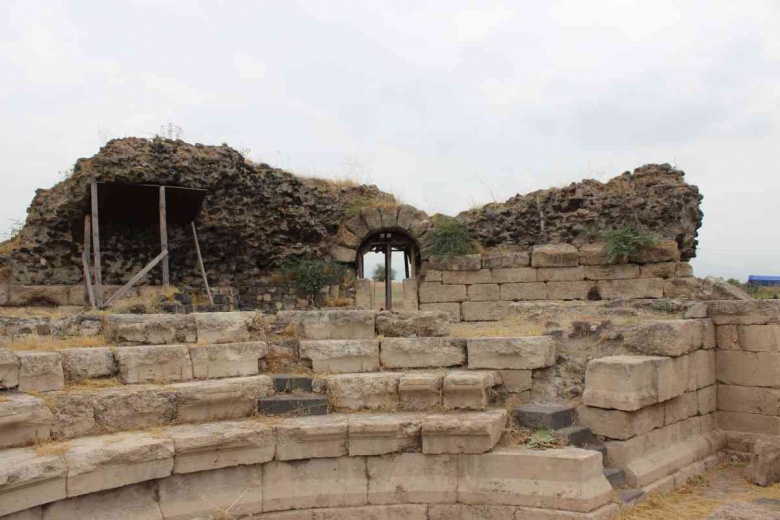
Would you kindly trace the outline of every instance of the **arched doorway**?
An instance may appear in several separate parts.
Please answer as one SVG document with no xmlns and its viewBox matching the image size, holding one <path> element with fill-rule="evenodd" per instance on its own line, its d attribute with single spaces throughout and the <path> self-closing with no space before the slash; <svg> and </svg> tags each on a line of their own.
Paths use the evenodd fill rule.
<svg viewBox="0 0 780 520">
<path fill-rule="evenodd" d="M 404 293 L 407 285 L 414 281 L 419 263 L 419 254 L 416 243 L 410 236 L 403 232 L 395 230 L 382 230 L 372 234 L 365 239 L 358 250 L 358 278 L 365 279 L 364 290 L 371 291 L 370 298 L 371 306 L 386 310 L 391 310 L 395 307 L 400 307 L 404 310 L 412 310 L 405 307 L 414 306 L 416 311 L 416 296 L 413 303 Z M 376 288 L 384 289 L 383 297 L 376 294 Z M 413 292 L 416 294 L 416 284 Z"/>
</svg>

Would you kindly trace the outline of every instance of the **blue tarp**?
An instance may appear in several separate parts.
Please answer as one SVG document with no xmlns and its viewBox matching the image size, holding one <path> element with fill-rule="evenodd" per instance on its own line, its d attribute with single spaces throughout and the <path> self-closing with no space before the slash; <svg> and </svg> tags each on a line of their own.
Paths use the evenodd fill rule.
<svg viewBox="0 0 780 520">
<path fill-rule="evenodd" d="M 767 286 L 780 286 L 780 276 L 768 276 L 754 275 L 750 275 L 748 279 L 748 284 Z"/>
</svg>

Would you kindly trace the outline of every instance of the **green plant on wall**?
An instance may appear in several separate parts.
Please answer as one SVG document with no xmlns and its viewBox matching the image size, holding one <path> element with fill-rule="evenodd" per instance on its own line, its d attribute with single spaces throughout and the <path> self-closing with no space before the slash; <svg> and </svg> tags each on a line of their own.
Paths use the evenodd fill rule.
<svg viewBox="0 0 780 520">
<path fill-rule="evenodd" d="M 607 257 L 610 262 L 626 262 L 647 247 L 651 247 L 658 242 L 655 236 L 638 228 L 634 224 L 625 223 L 613 229 L 602 232 L 602 237 L 607 245 Z"/>
<path fill-rule="evenodd" d="M 377 264 L 374 269 L 372 276 L 372 280 L 379 282 L 385 282 L 386 275 L 385 271 L 385 267 L 384 263 L 380 264 Z M 395 268 L 391 268 L 391 280 L 395 280 L 397 277 L 397 272 Z"/>
<path fill-rule="evenodd" d="M 430 251 L 434 255 L 448 257 L 464 255 L 478 251 L 477 245 L 470 235 L 469 231 L 461 222 L 454 218 L 443 216 L 438 216 L 434 222 L 435 226 L 432 232 Z"/>
<path fill-rule="evenodd" d="M 326 285 L 331 285 L 339 283 L 344 276 L 346 271 L 345 267 L 338 263 L 321 260 L 300 259 L 287 264 L 282 267 L 282 271 L 292 282 L 295 287 L 314 299 Z"/>
</svg>

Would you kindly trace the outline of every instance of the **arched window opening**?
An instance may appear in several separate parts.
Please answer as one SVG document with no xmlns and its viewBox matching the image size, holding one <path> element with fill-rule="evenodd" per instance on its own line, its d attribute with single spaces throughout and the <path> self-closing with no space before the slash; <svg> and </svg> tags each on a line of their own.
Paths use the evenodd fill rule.
<svg viewBox="0 0 780 520">
<path fill-rule="evenodd" d="M 358 251 L 358 277 L 364 279 L 363 290 L 368 292 L 366 306 L 376 310 L 417 310 L 416 289 L 411 287 L 419 262 L 419 254 L 414 240 L 403 232 L 387 230 L 374 233 L 365 240 Z M 406 293 L 414 291 L 414 297 Z"/>
</svg>

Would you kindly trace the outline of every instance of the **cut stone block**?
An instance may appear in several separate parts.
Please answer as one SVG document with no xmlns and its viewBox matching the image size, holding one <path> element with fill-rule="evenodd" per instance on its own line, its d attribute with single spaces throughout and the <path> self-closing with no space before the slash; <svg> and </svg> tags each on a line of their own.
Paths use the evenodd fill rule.
<svg viewBox="0 0 780 520">
<path fill-rule="evenodd" d="M 514 413 L 514 419 L 517 425 L 531 429 L 536 429 L 544 427 L 554 429 L 566 428 L 574 424 L 575 410 L 572 406 L 564 405 L 542 404 L 524 404 L 516 409 Z"/>
<path fill-rule="evenodd" d="M 189 473 L 242 465 L 262 464 L 273 459 L 275 452 L 275 432 L 271 427 L 254 422 L 221 422 L 219 423 L 174 426 L 166 428 L 165 435 L 171 438 L 175 447 L 174 473 Z"/>
<path fill-rule="evenodd" d="M 312 393 L 313 389 L 313 382 L 311 377 L 297 374 L 271 374 L 275 391 L 281 393 Z"/>
<path fill-rule="evenodd" d="M 189 520 L 195 518 L 218 518 L 224 515 L 239 511 L 242 516 L 262 512 L 263 499 L 262 492 L 262 467 L 258 465 L 226 468 L 205 472 L 176 475 L 163 479 L 159 482 L 159 507 L 166 520 Z"/>
<path fill-rule="evenodd" d="M 419 298 L 421 303 L 461 302 L 468 300 L 466 285 L 447 285 L 437 282 L 422 282 L 419 287 Z"/>
<path fill-rule="evenodd" d="M 620 511 L 620 504 L 608 504 L 588 513 L 579 513 L 568 511 L 527 507 L 498 505 L 435 504 L 430 504 L 429 509 L 429 520 L 450 520 L 454 519 L 461 520 L 610 520 L 617 517 Z"/>
<path fill-rule="evenodd" d="M 172 473 L 174 462 L 174 445 L 170 439 L 157 437 L 144 433 L 133 433 L 84 438 L 73 440 L 68 450 L 63 456 L 68 466 L 67 487 L 69 497 L 120 487 L 139 482 L 168 476 Z"/>
<path fill-rule="evenodd" d="M 273 461 L 264 465 L 263 484 L 264 511 L 275 511 L 321 507 L 358 506 L 366 504 L 368 484 L 365 457 L 340 457 L 338 458 L 325 458 L 286 462 L 282 461 Z"/>
<path fill-rule="evenodd" d="M 499 370 L 499 375 L 506 391 L 512 393 L 518 393 L 531 390 L 532 386 L 532 370 Z"/>
<path fill-rule="evenodd" d="M 460 322 L 461 318 L 460 303 L 422 303 L 419 305 L 420 311 L 424 312 L 437 311 L 442 311 L 448 314 L 451 322 Z M 429 336 L 436 336 L 439 334 L 426 334 Z M 422 336 L 419 333 L 418 336 Z"/>
<path fill-rule="evenodd" d="M 677 397 L 664 402 L 664 424 L 669 425 L 694 416 L 698 414 L 698 404 L 696 392 L 687 392 Z"/>
<path fill-rule="evenodd" d="M 0 348 L 0 390 L 6 390 L 16 388 L 19 383 L 19 372 L 20 364 L 18 356 L 14 352 L 9 349 L 4 349 Z"/>
<path fill-rule="evenodd" d="M 150 314 L 139 315 L 127 314 L 110 314 L 108 318 L 108 328 L 110 342 L 120 345 L 154 345 L 184 343 L 195 343 L 197 337 L 194 317 L 190 315 Z"/>
<path fill-rule="evenodd" d="M 714 412 L 717 407 L 717 385 L 714 385 L 697 390 L 697 406 L 699 415 L 705 415 Z M 777 399 L 780 399 L 779 395 Z"/>
<path fill-rule="evenodd" d="M 312 514 L 310 516 L 280 516 L 268 517 L 268 520 L 427 520 L 428 505 L 402 504 L 400 505 L 383 505 L 341 508 L 328 508 L 312 510 L 305 512 L 295 512 L 296 515 L 300 513 L 304 515 Z M 266 516 L 262 516 L 259 520 L 266 520 Z"/>
<path fill-rule="evenodd" d="M 366 409 L 395 409 L 399 403 L 398 389 L 399 374 L 389 373 L 377 373 L 375 374 L 342 374 L 327 377 L 328 392 L 333 406 L 337 409 L 355 410 Z"/>
<path fill-rule="evenodd" d="M 206 421 L 235 419 L 253 415 L 257 409 L 258 400 L 273 394 L 273 382 L 269 376 L 259 375 L 247 377 L 218 380 L 209 380 L 171 385 L 167 387 L 175 392 L 177 397 L 176 418 L 182 421 Z"/>
<path fill-rule="evenodd" d="M 64 373 L 62 367 L 62 359 L 59 353 L 55 352 L 16 352 L 20 363 L 19 374 L 19 381 L 18 390 L 23 392 L 34 391 L 43 392 L 57 390 L 64 388 Z"/>
<path fill-rule="evenodd" d="M 717 350 L 716 355 L 716 368 L 718 383 L 746 386 L 769 387 L 778 387 L 780 383 L 780 353 L 768 352 L 752 352 Z"/>
<path fill-rule="evenodd" d="M 286 394 L 261 398 L 258 404 L 258 410 L 261 415 L 307 416 L 324 415 L 328 414 L 329 404 L 327 397 L 320 395 L 306 395 Z"/>
<path fill-rule="evenodd" d="M 229 377 L 250 376 L 258 374 L 258 362 L 268 354 L 269 349 L 267 343 L 263 341 L 235 343 L 216 345 L 200 345 L 190 346 L 190 354 L 194 378 L 203 379 Z"/>
<path fill-rule="evenodd" d="M 282 311 L 277 314 L 277 325 L 282 326 L 290 325 L 299 330 L 303 338 L 315 340 L 342 339 L 373 339 L 375 335 L 375 324 L 376 312 L 365 310 L 354 311 L 334 310 L 324 311 Z"/>
<path fill-rule="evenodd" d="M 726 385 L 721 384 L 717 386 L 717 405 L 719 410 L 780 416 L 780 389 L 770 389 L 766 388 Z"/>
<path fill-rule="evenodd" d="M 640 274 L 639 266 L 632 264 L 618 264 L 616 265 L 598 265 L 585 267 L 585 279 L 590 280 L 606 280 L 629 279 L 638 278 Z"/>
<path fill-rule="evenodd" d="M 555 364 L 556 350 L 555 340 L 549 336 L 539 336 L 537 337 L 521 337 L 509 338 L 503 337 L 473 338 L 467 340 L 468 358 L 468 365 L 470 369 L 519 369 L 526 370 L 546 367 Z"/>
<path fill-rule="evenodd" d="M 748 469 L 748 472 L 752 481 L 761 486 L 769 486 L 780 481 L 780 440 L 776 439 L 760 439 L 755 442 L 754 453 L 755 457 Z"/>
<path fill-rule="evenodd" d="M 95 413 L 95 404 L 97 396 L 88 391 L 77 392 L 71 391 L 62 391 L 50 396 L 47 403 L 54 417 L 51 432 L 52 437 L 59 440 L 81 437 L 96 432 Z"/>
<path fill-rule="evenodd" d="M 276 426 L 276 460 L 294 460 L 329 457 L 338 457 L 347 455 L 348 421 L 346 417 L 316 416 L 318 417 L 302 417 L 288 419 Z"/>
<path fill-rule="evenodd" d="M 531 259 L 531 265 L 534 267 L 571 267 L 579 265 L 579 252 L 576 247 L 568 244 L 548 244 L 546 245 L 537 245 L 533 247 Z"/>
<path fill-rule="evenodd" d="M 357 253 L 356 249 L 344 247 L 333 243 L 329 251 L 333 261 L 337 262 L 346 263 L 354 263 L 357 258 Z"/>
<path fill-rule="evenodd" d="M 119 376 L 122 382 L 126 384 L 153 383 L 165 383 L 191 380 L 193 376 L 192 365 L 187 345 L 152 345 L 150 346 L 137 346 L 117 348 L 115 354 L 119 367 Z"/>
<path fill-rule="evenodd" d="M 461 305 L 461 312 L 463 321 L 497 321 L 507 317 L 510 313 L 511 305 L 511 301 L 501 301 L 497 302 L 463 302 Z"/>
<path fill-rule="evenodd" d="M 433 256 L 429 258 L 430 265 L 432 269 L 444 271 L 477 271 L 481 269 L 481 256 L 478 254 L 471 254 L 465 255 L 451 257 Z"/>
<path fill-rule="evenodd" d="M 458 472 L 458 461 L 456 456 L 442 455 L 435 456 L 416 453 L 404 453 L 383 457 L 372 457 L 367 459 L 368 483 L 368 502 L 372 504 L 416 503 L 454 503 L 457 498 Z"/>
<path fill-rule="evenodd" d="M 433 337 L 446 336 L 450 329 L 450 312 L 443 310 L 423 310 L 407 312 L 380 312 L 376 318 L 376 324 L 377 334 L 386 337 L 409 337 L 413 336 L 424 337 Z M 456 303 L 458 319 L 459 321 L 459 307 Z"/>
<path fill-rule="evenodd" d="M 567 282 L 546 282 L 547 294 L 548 300 L 587 300 L 592 297 L 596 289 L 596 283 L 591 281 L 571 281 Z"/>
<path fill-rule="evenodd" d="M 362 340 L 332 340 L 300 341 L 300 358 L 312 360 L 313 371 L 320 373 L 336 373 L 371 372 L 379 369 L 379 341 L 374 339 L 366 339 Z"/>
<path fill-rule="evenodd" d="M 407 451 L 416 451 L 420 445 L 420 432 L 424 416 L 417 414 L 393 414 L 391 415 L 357 415 L 349 418 L 349 456 L 358 456 L 383 455 L 391 453 Z"/>
<path fill-rule="evenodd" d="M 769 435 L 780 435 L 780 417 L 742 412 L 718 411 L 716 414 L 718 427 L 724 430 L 762 434 Z"/>
<path fill-rule="evenodd" d="M 756 325 L 776 323 L 780 322 L 780 300 L 761 299 L 757 300 L 722 300 L 709 302 L 709 315 L 713 320 L 716 325 L 738 324 L 747 325 Z"/>
<path fill-rule="evenodd" d="M 255 317 L 254 313 L 246 312 L 222 312 L 218 313 L 193 313 L 192 315 L 195 321 L 198 342 L 211 344 L 248 342 L 251 338 L 249 329 Z"/>
<path fill-rule="evenodd" d="M 486 253 L 482 255 L 482 267 L 488 269 L 494 269 L 513 268 L 526 267 L 530 265 L 530 253 L 526 251 L 521 251 L 517 252 L 506 252 Z"/>
<path fill-rule="evenodd" d="M 641 264 L 665 262 L 677 262 L 680 258 L 680 254 L 677 243 L 673 241 L 660 241 L 654 245 L 642 248 L 636 255 L 632 255 L 631 260 Z"/>
<path fill-rule="evenodd" d="M 119 520 L 164 520 L 157 499 L 157 488 L 151 481 L 111 490 L 75 497 L 53 503 L 45 507 L 43 520 L 100 520 L 104 519 Z"/>
<path fill-rule="evenodd" d="M 166 390 L 151 386 L 127 387 L 110 388 L 102 391 L 95 397 L 94 406 L 94 418 L 95 424 L 105 431 L 116 431 L 140 428 L 168 423 L 174 420 L 176 416 L 176 393 L 172 390 Z"/>
<path fill-rule="evenodd" d="M 458 502 L 469 503 L 515 505 L 585 512 L 593 511 L 609 502 L 612 494 L 612 487 L 603 475 L 601 456 L 598 452 L 569 447 L 560 449 L 538 451 L 520 447 L 499 449 L 485 454 L 460 456 L 459 471 Z"/>
<path fill-rule="evenodd" d="M 461 365 L 466 362 L 466 340 L 458 338 L 384 338 L 381 343 L 381 364 L 387 368 L 420 368 L 445 367 Z"/>
<path fill-rule="evenodd" d="M 542 300 L 546 300 L 548 296 L 547 285 L 541 282 L 536 283 L 509 283 L 500 285 L 500 299 L 506 301 L 519 301 Z"/>
<path fill-rule="evenodd" d="M 552 282 L 575 281 L 580 281 L 585 279 L 585 267 L 543 267 L 538 269 L 537 277 L 539 282 Z"/>
<path fill-rule="evenodd" d="M 780 352 L 780 325 L 774 324 L 769 325 L 742 325 L 738 327 L 739 339 L 739 344 L 742 349 L 746 351 L 759 352 Z"/>
<path fill-rule="evenodd" d="M 492 269 L 492 282 L 498 284 L 521 283 L 531 283 L 539 281 L 537 268 L 520 267 L 518 268 L 506 268 Z"/>
<path fill-rule="evenodd" d="M 399 397 L 401 409 L 416 411 L 426 410 L 434 408 L 442 404 L 442 388 L 444 373 L 420 373 L 410 372 L 401 374 L 399 378 Z"/>
<path fill-rule="evenodd" d="M 698 320 L 660 320 L 658 321 L 649 321 L 627 329 L 623 334 L 625 345 L 645 355 L 679 356 L 700 349 L 703 343 L 702 326 Z"/>
<path fill-rule="evenodd" d="M 482 410 L 489 404 L 491 388 L 500 384 L 500 378 L 496 372 L 486 371 L 482 372 L 476 371 L 453 371 L 446 375 L 443 382 L 443 404 L 446 409 L 459 409 Z"/>
<path fill-rule="evenodd" d="M 422 453 L 429 454 L 483 453 L 494 448 L 501 438 L 507 422 L 508 413 L 503 409 L 484 412 L 428 416 L 422 424 Z"/>
<path fill-rule="evenodd" d="M 6 396 L 0 396 L 0 448 L 22 446 L 32 444 L 49 439 L 53 421 L 53 416 L 42 400 L 32 396 L 23 394 L 10 394 Z"/>
<path fill-rule="evenodd" d="M 678 264 L 675 262 L 662 262 L 660 263 L 656 263 L 646 264 L 641 266 L 641 278 L 675 278 Z"/>
<path fill-rule="evenodd" d="M 580 265 L 584 265 L 588 266 L 595 265 L 605 265 L 615 263 L 608 260 L 608 248 L 606 243 L 598 242 L 594 243 L 583 244 L 579 249 L 580 257 L 579 261 Z"/>
<path fill-rule="evenodd" d="M 446 285 L 457 285 L 488 284 L 492 282 L 492 275 L 490 269 L 482 269 L 477 271 L 443 271 L 443 283 Z"/>
<path fill-rule="evenodd" d="M 67 469 L 64 460 L 58 455 L 38 455 L 34 449 L 13 449 L 0 452 L 0 512 L 0 516 L 7 515 L 43 504 L 66 499 L 66 473 Z"/>
<path fill-rule="evenodd" d="M 714 350 L 698 350 L 689 354 L 691 377 L 691 385 L 688 390 L 697 390 L 701 388 L 716 384 L 716 355 Z"/>
<path fill-rule="evenodd" d="M 613 439 L 623 440 L 638 436 L 664 426 L 664 404 L 655 404 L 633 412 L 629 412 L 618 410 L 610 410 L 594 407 L 582 406 L 577 409 L 580 423 L 590 428 L 594 434 Z"/>
<path fill-rule="evenodd" d="M 602 299 L 615 299 L 620 298 L 631 299 L 660 298 L 664 298 L 664 280 L 659 278 L 639 278 L 637 279 L 628 279 L 598 280 L 597 285 L 598 291 Z"/>
<path fill-rule="evenodd" d="M 65 379 L 68 381 L 79 381 L 84 379 L 88 379 L 114 376 L 118 371 L 117 363 L 110 348 L 106 347 L 101 347 L 97 348 L 84 348 L 64 349 L 60 351 Z"/>
<path fill-rule="evenodd" d="M 499 284 L 477 284 L 468 286 L 468 295 L 469 301 L 497 301 L 500 297 Z"/>
</svg>

